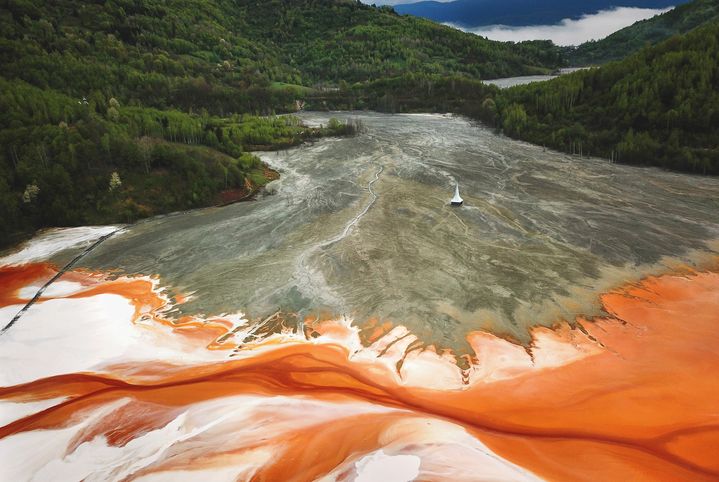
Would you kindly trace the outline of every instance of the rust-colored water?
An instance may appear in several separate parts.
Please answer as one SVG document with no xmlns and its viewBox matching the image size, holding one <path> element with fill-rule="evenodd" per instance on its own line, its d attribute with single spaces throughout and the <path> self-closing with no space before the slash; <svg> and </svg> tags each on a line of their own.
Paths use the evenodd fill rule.
<svg viewBox="0 0 719 482">
<path fill-rule="evenodd" d="M 416 480 L 509 480 L 536 477 L 552 480 L 645 480 L 688 481 L 719 480 L 719 381 L 719 271 L 711 270 L 661 275 L 602 295 L 605 317 L 532 330 L 532 344 L 525 348 L 481 331 L 466 334 L 475 353 L 460 370 L 452 354 L 418 349 L 412 334 L 377 320 L 360 333 L 346 320 L 313 321 L 306 330 L 314 335 L 279 333 L 246 344 L 227 334 L 236 324 L 230 319 L 185 318 L 172 322 L 163 315 L 169 304 L 153 279 L 138 278 L 103 279 L 102 275 L 74 272 L 65 278 L 83 285 L 60 299 L 78 304 L 77 317 L 93 317 L 92 300 L 101 295 L 120 296 L 133 306 L 131 319 L 120 320 L 138 330 L 137 351 L 146 350 L 146 333 L 160 334 L 176 350 L 203 349 L 210 357 L 166 358 L 161 344 L 154 359 L 112 358 L 93 363 L 92 369 L 43 377 L 0 389 L 0 400 L 17 404 L 59 399 L 55 405 L 28 413 L 0 428 L 0 452 L 27 463 L 28 478 L 40 467 L 60 461 L 64 467 L 105 455 L 107 447 L 123 448 L 123 457 L 111 459 L 115 471 L 102 477 L 129 479 L 160 474 L 230 469 L 235 478 L 258 480 L 352 480 L 362 474 L 358 461 L 372 453 L 416 456 L 420 462 Z M 0 270 L 2 308 L 22 302 L 17 290 L 54 274 L 50 265 L 34 264 Z M 73 349 L 73 319 L 21 318 L 3 337 L 11 337 L 31 328 L 41 339 L 46 324 L 65 323 L 68 336 L 58 338 L 55 352 L 34 354 L 35 362 L 49 364 Z M 509 463 L 488 474 L 471 466 L 482 453 Z M 43 442 L 64 427 L 72 432 L 60 451 L 44 450 Z M 150 460 L 134 446 L 152 444 L 153 434 L 168 444 Z M 32 434 L 38 448 L 33 460 L 23 461 L 21 436 Z M 232 417 L 237 409 L 246 411 L 242 424 Z M 167 433 L 174 422 L 182 425 L 178 432 Z M 197 429 L 210 418 L 211 428 Z M 262 421 L 249 431 L 250 420 Z"/>
</svg>

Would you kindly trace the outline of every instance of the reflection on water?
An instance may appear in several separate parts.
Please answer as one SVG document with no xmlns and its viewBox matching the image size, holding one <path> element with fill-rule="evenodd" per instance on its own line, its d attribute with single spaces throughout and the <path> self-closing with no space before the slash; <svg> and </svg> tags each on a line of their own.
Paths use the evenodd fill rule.
<svg viewBox="0 0 719 482">
<path fill-rule="evenodd" d="M 606 160 L 573 157 L 501 137 L 462 118 L 440 115 L 391 115 L 352 113 L 335 116 L 360 118 L 368 132 L 354 138 L 328 139 L 288 151 L 261 154 L 263 159 L 281 172 L 281 176 L 258 201 L 161 217 L 134 226 L 99 247 L 82 261 L 87 268 L 160 275 L 163 284 L 197 296 L 182 308 L 185 312 L 211 315 L 240 311 L 259 319 L 280 310 L 307 315 L 321 311 L 351 316 L 360 322 L 371 317 L 402 323 L 425 340 L 463 350 L 466 331 L 482 328 L 527 341 L 527 327 L 596 312 L 598 292 L 662 267 L 668 257 L 687 258 L 691 252 L 708 249 L 705 241 L 719 237 L 719 180 L 609 164 Z M 455 182 L 459 182 L 466 205 L 458 209 L 448 205 Z M 327 123 L 331 114 L 303 114 L 308 123 Z"/>
</svg>

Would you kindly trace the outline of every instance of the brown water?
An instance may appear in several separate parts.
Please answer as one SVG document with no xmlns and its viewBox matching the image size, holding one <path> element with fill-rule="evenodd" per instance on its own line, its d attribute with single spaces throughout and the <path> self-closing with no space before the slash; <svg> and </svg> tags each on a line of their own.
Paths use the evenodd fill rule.
<svg viewBox="0 0 719 482">
<path fill-rule="evenodd" d="M 719 238 L 719 180 L 617 165 L 601 159 L 573 157 L 502 137 L 461 117 L 437 115 L 393 115 L 348 113 L 335 116 L 359 118 L 368 130 L 355 138 L 329 139 L 287 151 L 260 155 L 282 175 L 258 201 L 161 217 L 138 224 L 102 245 L 82 262 L 91 269 L 118 269 L 121 273 L 159 274 L 164 285 L 197 295 L 181 310 L 212 315 L 240 310 L 258 319 L 279 310 L 305 315 L 323 311 L 351 316 L 360 323 L 371 317 L 401 323 L 427 341 L 464 350 L 466 331 L 482 328 L 527 341 L 529 326 L 598 312 L 598 294 L 609 287 L 655 272 L 677 259 L 696 261 L 696 253 L 709 250 L 707 241 Z M 466 204 L 458 209 L 447 204 L 458 181 Z M 327 123 L 330 114 L 303 114 L 307 123 Z"/>
<path fill-rule="evenodd" d="M 573 158 L 502 138 L 459 117 L 343 114 L 362 118 L 369 131 L 352 139 L 329 139 L 291 151 L 262 155 L 283 174 L 259 201 L 150 219 L 116 234 L 81 261 L 89 269 L 65 272 L 0 338 L 0 480 L 182 480 L 407 481 L 547 480 L 570 481 L 622 480 L 688 482 L 717 480 L 719 369 L 719 262 L 717 236 L 719 180 L 613 165 L 603 160 Z M 94 239 L 117 228 L 81 228 L 46 232 L 0 262 L 0 327 L 7 324 L 59 268 L 43 261 L 56 252 L 53 261 L 60 266 Z M 447 206 L 457 181 L 467 202 L 460 209 Z M 296 315 L 259 321 L 279 309 Z M 327 122 L 329 116 L 307 113 L 307 122 Z M 202 316 L 240 310 L 251 315 Z M 522 338 L 522 346 L 492 333 Z M 167 296 L 195 292 L 192 300 Z M 601 309 L 607 314 L 587 320 Z"/>
</svg>

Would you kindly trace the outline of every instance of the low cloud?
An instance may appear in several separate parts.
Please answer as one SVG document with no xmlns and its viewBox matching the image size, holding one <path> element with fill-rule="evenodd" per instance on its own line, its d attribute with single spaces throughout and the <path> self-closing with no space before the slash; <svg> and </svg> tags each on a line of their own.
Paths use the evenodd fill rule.
<svg viewBox="0 0 719 482">
<path fill-rule="evenodd" d="M 558 45 L 577 45 L 590 40 L 599 40 L 618 30 L 637 22 L 671 10 L 671 8 L 665 9 L 649 9 L 629 7 L 620 7 L 584 16 L 577 20 L 565 19 L 556 25 L 543 25 L 520 27 L 514 27 L 501 25 L 485 26 L 474 28 L 464 28 L 452 25 L 456 28 L 498 41 L 551 40 Z"/>
<path fill-rule="evenodd" d="M 415 0 L 362 0 L 361 1 L 366 4 L 387 5 L 391 5 L 393 6 L 402 4 L 406 4 L 415 3 L 415 1 Z M 442 3 L 447 3 L 455 0 L 432 0 Z M 420 1 L 421 0 L 417 0 L 416 1 Z"/>
</svg>

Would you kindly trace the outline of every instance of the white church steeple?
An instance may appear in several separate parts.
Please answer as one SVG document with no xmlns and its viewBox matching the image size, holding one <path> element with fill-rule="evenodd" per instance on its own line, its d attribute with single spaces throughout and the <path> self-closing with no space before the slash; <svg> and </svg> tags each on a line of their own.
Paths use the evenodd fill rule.
<svg viewBox="0 0 719 482">
<path fill-rule="evenodd" d="M 460 195 L 459 193 L 459 189 L 458 182 L 455 186 L 455 192 L 454 196 L 451 200 L 451 205 L 456 206 L 460 206 L 463 204 L 463 200 Z"/>
</svg>

